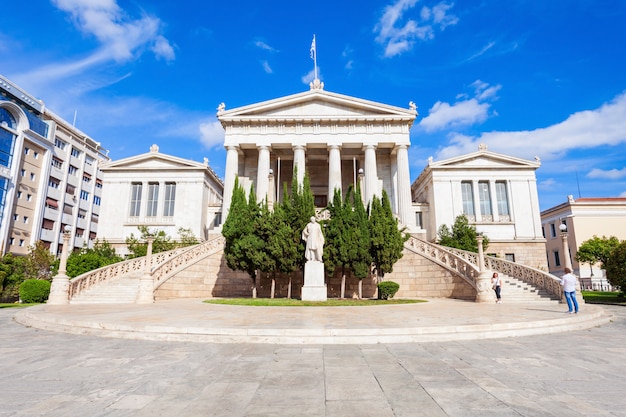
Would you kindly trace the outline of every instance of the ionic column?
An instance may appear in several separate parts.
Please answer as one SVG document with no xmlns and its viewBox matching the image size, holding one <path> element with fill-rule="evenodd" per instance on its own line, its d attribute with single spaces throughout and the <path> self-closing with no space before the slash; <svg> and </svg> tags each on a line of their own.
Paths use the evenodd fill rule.
<svg viewBox="0 0 626 417">
<path fill-rule="evenodd" d="M 295 173 L 297 169 L 297 177 L 296 175 L 298 186 L 302 186 L 305 174 L 305 155 L 306 145 L 294 145 L 293 147 L 294 157 L 293 168 Z"/>
<path fill-rule="evenodd" d="M 490 195 L 492 210 L 492 218 L 493 222 L 499 222 L 499 209 L 497 199 L 497 193 L 496 186 L 494 181 L 489 181 L 489 185 Z"/>
<path fill-rule="evenodd" d="M 479 184 L 477 180 L 473 180 L 472 183 L 472 190 L 474 202 L 475 220 L 475 221 L 479 222 L 482 221 L 482 213 L 481 202 L 478 188 Z"/>
<path fill-rule="evenodd" d="M 238 167 L 239 163 L 238 159 L 239 155 L 239 147 L 235 146 L 226 146 L 227 151 L 225 171 L 222 213 L 222 224 L 224 223 L 228 215 L 234 188 L 235 179 L 238 173 Z"/>
<path fill-rule="evenodd" d="M 411 188 L 409 166 L 408 149 L 408 145 L 396 145 L 397 184 L 396 193 L 398 205 L 397 209 L 400 222 L 406 225 L 413 225 L 415 220 L 412 214 Z"/>
<path fill-rule="evenodd" d="M 364 148 L 365 156 L 364 161 L 365 187 L 364 194 L 366 198 L 366 204 L 371 202 L 373 198 L 377 193 L 378 178 L 377 173 L 376 150 L 376 145 L 365 145 Z"/>
<path fill-rule="evenodd" d="M 257 181 L 256 188 L 257 202 L 260 202 L 268 198 L 269 184 L 270 158 L 270 146 L 262 145 L 258 147 L 258 153 Z"/>
<path fill-rule="evenodd" d="M 341 192 L 342 188 L 341 156 L 340 151 L 341 147 L 338 145 L 328 145 L 329 155 L 329 171 L 328 194 L 328 202 L 332 201 L 336 188 Z"/>
</svg>

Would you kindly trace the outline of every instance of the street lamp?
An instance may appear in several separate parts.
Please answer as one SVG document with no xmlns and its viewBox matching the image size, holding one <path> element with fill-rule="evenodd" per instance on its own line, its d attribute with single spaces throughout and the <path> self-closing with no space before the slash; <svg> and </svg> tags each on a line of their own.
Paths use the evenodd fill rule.
<svg viewBox="0 0 626 417">
<path fill-rule="evenodd" d="M 51 286 L 50 294 L 47 303 L 53 305 L 60 305 L 69 304 L 69 278 L 66 274 L 67 270 L 67 262 L 69 242 L 70 241 L 72 228 L 70 225 L 65 225 L 63 232 L 63 244 L 58 274 L 53 279 Z"/>
<path fill-rule="evenodd" d="M 563 247 L 565 267 L 572 270 L 572 263 L 568 246 L 568 229 L 566 223 L 561 223 L 559 226 L 559 231 L 560 229 Z"/>
</svg>

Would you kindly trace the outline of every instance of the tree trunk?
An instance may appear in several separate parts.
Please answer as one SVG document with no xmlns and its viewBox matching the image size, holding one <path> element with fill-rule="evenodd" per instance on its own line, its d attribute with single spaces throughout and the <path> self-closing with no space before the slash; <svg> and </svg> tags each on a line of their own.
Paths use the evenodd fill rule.
<svg viewBox="0 0 626 417">
<path fill-rule="evenodd" d="M 346 280 L 345 269 L 342 265 L 342 273 L 341 290 L 341 294 L 340 298 L 343 299 L 345 298 L 345 282 Z"/>
<path fill-rule="evenodd" d="M 290 274 L 288 284 L 288 289 L 287 298 L 290 299 L 291 299 L 292 293 L 292 279 Z"/>
<path fill-rule="evenodd" d="M 275 283 L 276 285 L 275 272 L 274 274 L 271 281 L 271 297 L 269 298 L 274 299 L 275 297 Z"/>
<path fill-rule="evenodd" d="M 359 279 L 358 286 L 358 295 L 359 299 L 362 299 L 362 279 Z"/>
</svg>

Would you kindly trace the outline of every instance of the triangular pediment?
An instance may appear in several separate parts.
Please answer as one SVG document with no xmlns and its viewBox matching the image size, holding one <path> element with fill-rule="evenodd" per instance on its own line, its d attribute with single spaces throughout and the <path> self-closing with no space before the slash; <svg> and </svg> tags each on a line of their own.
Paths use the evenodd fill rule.
<svg viewBox="0 0 626 417">
<path fill-rule="evenodd" d="M 122 170 L 181 170 L 190 169 L 195 170 L 208 168 L 205 164 L 155 152 L 151 152 L 110 162 L 101 165 L 101 169 L 106 170 L 113 170 L 117 171 Z"/>
<path fill-rule="evenodd" d="M 530 168 L 535 169 L 540 166 L 539 161 L 532 161 L 492 152 L 484 150 L 444 160 L 430 163 L 429 166 L 432 169 L 482 169 L 486 168 L 490 169 L 507 168 L 505 169 L 520 168 Z"/>
<path fill-rule="evenodd" d="M 258 119 L 268 120 L 275 119 L 292 119 L 296 120 L 325 119 L 336 119 L 389 118 L 414 119 L 416 115 L 415 109 L 397 107 L 321 90 L 312 90 L 307 92 L 284 97 L 224 111 L 218 113 L 218 118 L 223 121 Z"/>
</svg>

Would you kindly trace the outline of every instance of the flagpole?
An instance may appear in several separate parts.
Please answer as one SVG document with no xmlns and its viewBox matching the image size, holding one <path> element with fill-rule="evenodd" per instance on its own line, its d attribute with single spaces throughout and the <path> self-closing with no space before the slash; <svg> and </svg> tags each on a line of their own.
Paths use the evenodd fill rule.
<svg viewBox="0 0 626 417">
<path fill-rule="evenodd" d="M 313 37 L 314 53 L 314 74 L 315 78 L 313 79 L 318 79 L 317 72 L 317 57 L 316 44 L 316 40 L 315 33 Z"/>
</svg>

